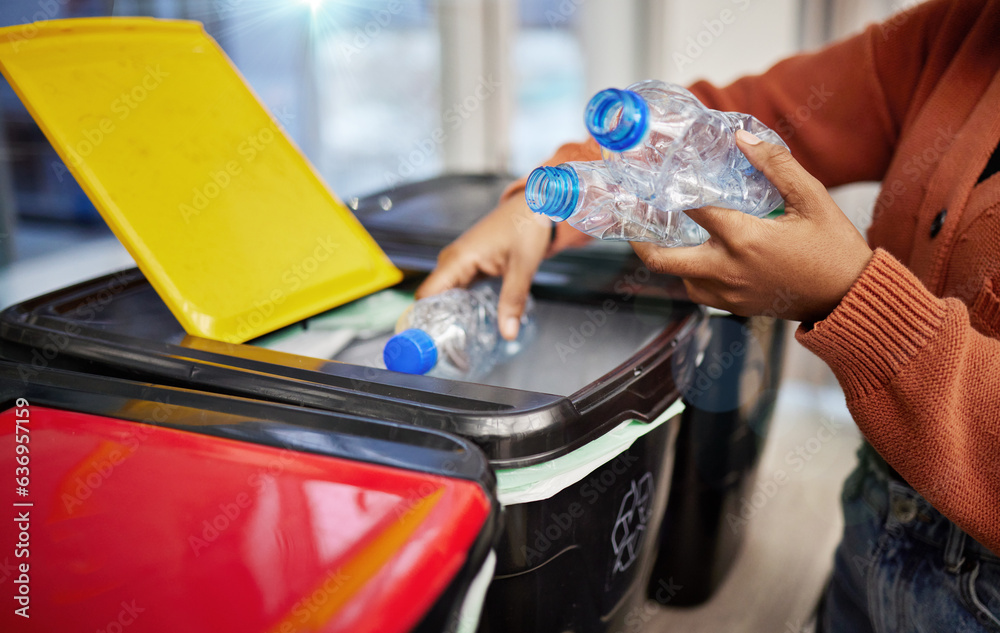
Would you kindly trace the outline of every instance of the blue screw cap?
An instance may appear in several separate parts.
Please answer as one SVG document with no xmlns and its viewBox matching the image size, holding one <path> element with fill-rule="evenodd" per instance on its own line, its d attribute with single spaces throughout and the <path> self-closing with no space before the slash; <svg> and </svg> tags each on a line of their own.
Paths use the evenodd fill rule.
<svg viewBox="0 0 1000 633">
<path fill-rule="evenodd" d="M 589 102 L 585 112 L 585 123 L 592 136 L 602 146 L 613 151 L 625 151 L 638 145 L 644 138 L 649 128 L 649 110 L 645 99 L 634 91 L 611 89 L 600 90 Z"/>
<path fill-rule="evenodd" d="M 383 353 L 383 358 L 386 366 L 389 370 L 411 374 L 424 374 L 431 370 L 436 364 L 438 355 L 437 349 L 432 337 L 423 330 L 410 328 L 394 336 L 386 343 Z"/>
</svg>

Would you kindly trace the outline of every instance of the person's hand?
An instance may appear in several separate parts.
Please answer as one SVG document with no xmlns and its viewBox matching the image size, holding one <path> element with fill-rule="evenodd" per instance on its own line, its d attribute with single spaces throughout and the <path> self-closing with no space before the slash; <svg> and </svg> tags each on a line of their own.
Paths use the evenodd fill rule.
<svg viewBox="0 0 1000 633">
<path fill-rule="evenodd" d="M 502 336 L 510 341 L 516 338 L 532 279 L 548 248 L 551 234 L 551 220 L 530 211 L 522 194 L 517 194 L 502 203 L 441 252 L 438 258 L 437 267 L 416 291 L 416 298 L 431 296 L 452 288 L 466 286 L 480 276 L 503 276 L 498 308 L 498 319 Z"/>
<path fill-rule="evenodd" d="M 813 177 L 782 147 L 762 141 L 741 130 L 736 136 L 738 145 L 750 161 L 778 188 L 785 200 L 785 214 L 775 219 L 761 219 L 729 209 L 709 207 L 685 212 L 696 222 L 707 230 L 711 237 L 705 244 L 683 248 L 664 248 L 648 243 L 632 243 L 636 253 L 652 271 L 680 276 L 684 279 L 690 298 L 694 301 L 745 316 L 765 313 L 787 319 L 812 323 L 823 319 L 836 307 L 869 262 L 872 252 L 863 237 L 834 202 L 820 182 Z"/>
</svg>

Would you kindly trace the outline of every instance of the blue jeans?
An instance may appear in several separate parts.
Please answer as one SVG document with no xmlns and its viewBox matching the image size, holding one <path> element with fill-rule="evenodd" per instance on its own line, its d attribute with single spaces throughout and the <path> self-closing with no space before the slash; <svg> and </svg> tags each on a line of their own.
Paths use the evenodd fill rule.
<svg viewBox="0 0 1000 633">
<path fill-rule="evenodd" d="M 868 460 L 861 450 L 861 463 L 846 481 L 842 500 L 845 520 L 844 536 L 835 554 L 834 572 L 820 605 L 817 623 L 817 633 L 934 633 L 981 632 L 1000 633 L 1000 558 L 970 537 L 938 512 L 914 490 Z"/>
</svg>

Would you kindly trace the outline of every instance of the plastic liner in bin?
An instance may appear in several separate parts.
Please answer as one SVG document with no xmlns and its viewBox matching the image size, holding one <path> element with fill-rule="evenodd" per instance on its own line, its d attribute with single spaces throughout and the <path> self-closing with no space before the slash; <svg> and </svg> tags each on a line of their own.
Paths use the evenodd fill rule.
<svg viewBox="0 0 1000 633">
<path fill-rule="evenodd" d="M 48 369 L 38 370 L 25 383 L 21 365 L 0 362 L 0 412 L 5 470 L 22 469 L 13 508 L 21 522 L 9 521 L 2 531 L 31 554 L 20 559 L 18 586 L 31 587 L 17 604 L 0 615 L 5 631 L 30 622 L 34 630 L 105 629 L 109 623 L 142 620 L 150 630 L 219 631 L 472 631 L 496 560 L 492 548 L 499 526 L 493 476 L 481 452 L 465 440 L 438 432 L 345 415 Z"/>
</svg>

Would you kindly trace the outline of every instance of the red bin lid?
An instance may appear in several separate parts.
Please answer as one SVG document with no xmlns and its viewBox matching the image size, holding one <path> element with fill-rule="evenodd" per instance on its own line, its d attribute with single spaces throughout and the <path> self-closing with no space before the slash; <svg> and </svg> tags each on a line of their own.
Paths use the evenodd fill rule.
<svg viewBox="0 0 1000 633">
<path fill-rule="evenodd" d="M 118 630 L 187 632 L 408 631 L 421 620 L 461 567 L 491 512 L 490 501 L 478 483 L 340 458 L 311 454 L 42 406 L 12 407 L 0 413 L 0 460 L 2 472 L 28 478 L 7 488 L 9 518 L 2 520 L 3 547 L 11 554 L 0 574 L 10 573 L 5 608 L 0 611 L 0 629 L 49 631 Z M 18 616 L 22 601 L 31 619 Z"/>
</svg>

